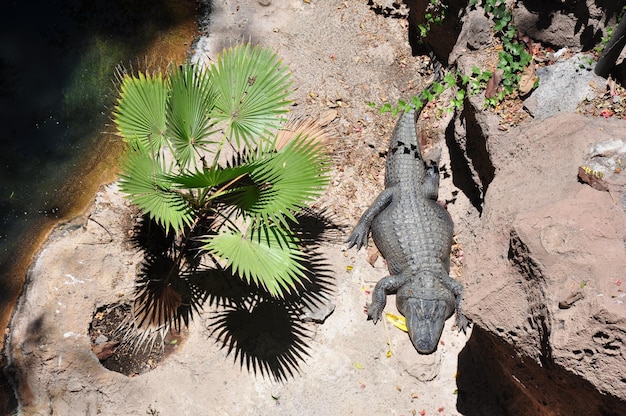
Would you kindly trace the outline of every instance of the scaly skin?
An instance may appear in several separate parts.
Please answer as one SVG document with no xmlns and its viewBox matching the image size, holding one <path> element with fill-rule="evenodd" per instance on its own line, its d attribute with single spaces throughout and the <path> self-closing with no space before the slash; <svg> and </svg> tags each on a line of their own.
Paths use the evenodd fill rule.
<svg viewBox="0 0 626 416">
<path fill-rule="evenodd" d="M 456 311 L 459 330 L 465 331 L 469 323 L 461 311 L 462 285 L 449 277 L 450 263 L 449 258 L 453 235 L 453 223 L 447 211 L 437 203 L 439 177 L 437 166 L 427 167 L 422 159 L 415 125 L 416 113 L 412 111 L 401 115 L 394 130 L 386 163 L 385 189 L 365 212 L 347 240 L 348 248 L 355 246 L 359 249 L 367 243 L 370 228 L 374 242 L 387 262 L 390 275 L 380 280 L 376 285 L 372 294 L 372 301 L 368 308 L 368 318 L 376 322 L 381 318 L 387 295 L 395 293 L 397 308 L 405 316 L 410 339 L 419 353 L 428 354 L 436 350 L 446 320 Z"/>
</svg>

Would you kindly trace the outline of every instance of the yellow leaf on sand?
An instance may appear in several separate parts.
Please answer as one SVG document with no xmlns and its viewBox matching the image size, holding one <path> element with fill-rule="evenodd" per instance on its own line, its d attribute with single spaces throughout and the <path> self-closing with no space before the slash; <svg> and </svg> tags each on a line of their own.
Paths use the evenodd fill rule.
<svg viewBox="0 0 626 416">
<path fill-rule="evenodd" d="M 388 313 L 385 313 L 387 320 L 395 326 L 401 330 L 405 332 L 408 332 L 405 319 L 404 317 Z"/>
<path fill-rule="evenodd" d="M 355 368 L 359 369 L 363 369 L 363 367 L 360 363 L 356 362 L 354 362 L 354 364 Z"/>
</svg>

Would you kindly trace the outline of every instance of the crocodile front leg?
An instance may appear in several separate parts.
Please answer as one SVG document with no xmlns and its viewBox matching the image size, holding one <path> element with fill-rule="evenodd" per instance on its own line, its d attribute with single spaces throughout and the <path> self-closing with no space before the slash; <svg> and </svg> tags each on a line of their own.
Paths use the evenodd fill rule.
<svg viewBox="0 0 626 416">
<path fill-rule="evenodd" d="M 363 214 L 359 221 L 346 241 L 348 245 L 347 250 L 356 245 L 357 250 L 364 246 L 366 246 L 371 225 L 374 218 L 388 206 L 392 199 L 394 191 L 394 188 L 387 188 L 379 194 L 379 195 L 368 209 Z"/>
<path fill-rule="evenodd" d="M 381 317 L 386 304 L 386 295 L 396 293 L 401 286 L 406 283 L 406 278 L 400 275 L 390 275 L 378 281 L 372 293 L 372 302 L 367 305 L 368 313 L 368 320 L 373 320 L 375 325 Z"/>
<path fill-rule="evenodd" d="M 457 318 L 456 323 L 460 333 L 461 330 L 465 333 L 467 328 L 469 327 L 469 320 L 465 316 L 462 311 L 462 296 L 463 288 L 461 284 L 457 281 L 447 275 L 442 277 L 442 282 L 455 296 L 455 303 Z"/>
</svg>

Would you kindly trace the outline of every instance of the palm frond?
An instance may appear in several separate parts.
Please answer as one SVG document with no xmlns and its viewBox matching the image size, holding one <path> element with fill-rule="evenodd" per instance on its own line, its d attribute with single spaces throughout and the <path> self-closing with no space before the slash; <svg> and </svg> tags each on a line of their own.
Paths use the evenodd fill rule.
<svg viewBox="0 0 626 416">
<path fill-rule="evenodd" d="M 307 275 L 302 265 L 303 255 L 292 236 L 287 238 L 285 237 L 286 230 L 275 227 L 261 227 L 252 235 L 245 235 L 238 231 L 223 232 L 211 238 L 207 243 L 204 248 L 227 262 L 227 267 L 232 267 L 234 274 L 249 282 L 251 281 L 267 290 L 272 296 L 281 297 L 294 290 Z"/>
<path fill-rule="evenodd" d="M 337 118 L 338 114 L 336 110 L 328 110 L 319 116 L 321 118 L 300 117 L 289 120 L 278 132 L 275 144 L 275 149 L 280 150 L 287 144 L 299 136 L 306 137 L 321 146 L 327 145 L 334 138 L 330 131 L 330 124 Z"/>
<path fill-rule="evenodd" d="M 246 210 L 246 214 L 261 218 L 265 221 L 276 222 L 282 222 L 287 218 L 296 221 L 292 213 L 304 207 L 323 192 L 329 181 L 329 159 L 316 143 L 300 136 L 286 144 L 281 151 L 269 155 L 263 160 L 259 162 L 258 166 L 250 175 L 259 188 L 258 195 L 250 194 L 251 199 L 247 200 L 245 205 L 241 203 L 241 208 Z"/>
<path fill-rule="evenodd" d="M 152 148 L 157 154 L 165 142 L 166 118 L 165 113 L 167 97 L 167 87 L 161 73 L 150 75 L 140 73 L 136 76 L 124 75 L 120 89 L 119 97 L 113 113 L 115 123 L 121 135 L 126 141 L 139 140 L 147 148 Z"/>
<path fill-rule="evenodd" d="M 121 163 L 120 186 L 121 191 L 128 195 L 129 200 L 159 224 L 164 227 L 167 234 L 171 228 L 178 233 L 187 225 L 191 224 L 193 220 L 193 213 L 187 201 L 182 194 L 173 189 L 172 181 L 166 173 L 162 162 L 156 161 L 142 145 L 129 148 Z"/>
<path fill-rule="evenodd" d="M 209 150 L 209 145 L 215 143 L 208 138 L 216 131 L 211 131 L 213 124 L 209 115 L 213 107 L 215 96 L 209 85 L 209 80 L 206 70 L 197 65 L 188 64 L 175 67 L 170 71 L 169 78 L 171 93 L 168 102 L 168 136 L 173 145 L 174 157 L 183 169 L 195 162 L 195 154 Z"/>
<path fill-rule="evenodd" d="M 210 67 L 210 76 L 213 87 L 217 93 L 215 109 L 212 115 L 216 120 L 225 122 L 228 139 L 239 147 L 242 143 L 250 147 L 279 128 L 285 121 L 284 115 L 289 104 L 290 74 L 276 54 L 269 50 L 247 44 L 234 47 L 224 51 Z"/>
<path fill-rule="evenodd" d="M 225 167 L 216 166 L 200 171 L 172 176 L 171 179 L 176 183 L 188 189 L 199 188 L 209 188 L 216 187 L 236 179 L 243 175 L 249 174 L 253 169 L 253 165 L 244 164 L 239 166 L 229 167 Z"/>
</svg>

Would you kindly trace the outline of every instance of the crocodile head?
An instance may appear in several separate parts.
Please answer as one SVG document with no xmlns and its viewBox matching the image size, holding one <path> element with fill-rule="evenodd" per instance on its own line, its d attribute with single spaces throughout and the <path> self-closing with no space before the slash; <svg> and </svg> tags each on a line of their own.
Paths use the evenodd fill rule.
<svg viewBox="0 0 626 416">
<path fill-rule="evenodd" d="M 396 298 L 398 309 L 405 317 L 408 333 L 412 343 L 419 354 L 429 354 L 434 352 L 437 348 L 444 326 L 446 319 L 450 317 L 454 312 L 454 301 L 447 296 L 439 297 L 427 290 L 421 293 L 419 297 L 415 297 L 415 293 L 406 295 L 399 291 Z"/>
</svg>

